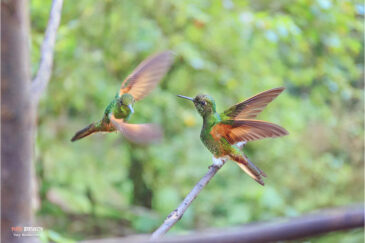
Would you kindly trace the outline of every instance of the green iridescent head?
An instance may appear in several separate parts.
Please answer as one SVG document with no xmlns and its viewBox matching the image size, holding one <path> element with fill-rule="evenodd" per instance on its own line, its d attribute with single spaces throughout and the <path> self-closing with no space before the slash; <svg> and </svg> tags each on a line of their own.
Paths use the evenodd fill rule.
<svg viewBox="0 0 365 243">
<path fill-rule="evenodd" d="M 117 102 L 118 102 L 118 106 L 122 108 L 123 109 L 129 109 L 132 113 L 134 112 L 133 107 L 135 101 L 132 95 L 127 93 L 125 93 L 119 98 Z"/>
<path fill-rule="evenodd" d="M 128 93 L 126 93 L 122 95 L 119 100 L 122 105 L 127 105 L 125 106 L 132 105 L 133 105 L 135 101 L 132 95 Z"/>
<path fill-rule="evenodd" d="M 216 112 L 216 106 L 214 100 L 211 96 L 202 94 L 199 95 L 198 94 L 195 98 L 185 97 L 187 96 L 178 95 L 178 97 L 187 99 L 193 101 L 194 104 L 197 110 L 200 114 L 203 118 L 204 117 L 213 113 Z"/>
</svg>

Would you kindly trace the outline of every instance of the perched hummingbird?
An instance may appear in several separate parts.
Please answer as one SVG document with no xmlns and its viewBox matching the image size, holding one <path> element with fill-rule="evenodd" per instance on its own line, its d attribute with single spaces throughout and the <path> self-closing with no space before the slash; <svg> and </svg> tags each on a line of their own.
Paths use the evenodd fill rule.
<svg viewBox="0 0 365 243">
<path fill-rule="evenodd" d="M 75 141 L 85 137 L 96 132 L 108 132 L 119 131 L 129 140 L 136 143 L 148 143 L 160 139 L 162 136 L 162 132 L 159 126 L 152 124 L 131 124 L 127 123 L 134 111 L 133 107 L 135 102 L 142 99 L 151 91 L 152 91 L 161 79 L 168 71 L 173 61 L 173 55 L 171 51 L 166 51 L 152 56 L 143 61 L 123 82 L 119 91 L 114 98 L 106 108 L 103 117 L 100 121 L 92 123 L 75 134 L 71 141 Z"/>
<path fill-rule="evenodd" d="M 203 119 L 203 125 L 200 136 L 202 142 L 213 155 L 213 159 L 214 163 L 219 162 L 223 160 L 230 159 L 236 162 L 240 168 L 260 184 L 264 185 L 262 177 L 266 177 L 265 173 L 257 167 L 240 151 L 240 147 L 247 142 L 261 139 L 269 137 L 279 137 L 289 134 L 285 129 L 275 124 L 259 120 L 253 120 L 266 106 L 284 90 L 283 86 L 262 92 L 244 101 L 233 106 L 221 113 L 216 113 L 216 106 L 213 98 L 208 95 L 198 95 L 194 98 L 178 95 L 178 97 L 184 98 L 192 101 Z"/>
</svg>

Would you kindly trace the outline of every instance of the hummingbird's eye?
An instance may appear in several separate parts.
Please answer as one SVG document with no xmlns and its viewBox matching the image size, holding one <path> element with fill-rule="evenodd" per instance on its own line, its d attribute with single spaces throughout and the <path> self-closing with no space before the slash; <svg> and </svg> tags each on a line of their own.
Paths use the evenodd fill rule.
<svg viewBox="0 0 365 243">
<path fill-rule="evenodd" d="M 200 101 L 201 105 L 205 106 L 207 104 L 206 101 L 201 101 L 201 103 Z"/>
</svg>

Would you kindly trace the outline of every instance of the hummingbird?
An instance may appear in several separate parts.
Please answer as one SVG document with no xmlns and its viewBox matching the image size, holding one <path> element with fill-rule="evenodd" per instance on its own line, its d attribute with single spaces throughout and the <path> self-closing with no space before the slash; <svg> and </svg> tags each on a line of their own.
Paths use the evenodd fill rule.
<svg viewBox="0 0 365 243">
<path fill-rule="evenodd" d="M 178 95 L 178 97 L 190 100 L 194 103 L 195 107 L 203 119 L 203 124 L 200 136 L 202 142 L 213 155 L 213 163 L 221 163 L 228 159 L 232 160 L 237 163 L 240 168 L 261 185 L 265 185 L 262 177 L 266 177 L 265 173 L 251 162 L 240 150 L 247 142 L 270 137 L 279 137 L 288 135 L 288 132 L 280 126 L 269 122 L 259 120 L 255 120 L 256 116 L 274 99 L 286 88 L 280 87 L 262 92 L 242 102 L 236 104 L 221 113 L 216 112 L 216 105 L 214 100 L 211 96 L 203 94 L 198 95 L 194 98 Z"/>
<path fill-rule="evenodd" d="M 116 94 L 114 98 L 105 109 L 102 119 L 98 122 L 94 122 L 79 131 L 72 137 L 71 141 L 73 142 L 97 132 L 107 132 L 120 131 L 129 141 L 136 143 L 149 143 L 158 140 L 162 137 L 162 131 L 160 127 L 154 124 L 133 124 L 127 123 L 134 111 L 134 102 L 142 99 L 152 91 L 167 72 L 172 64 L 173 60 L 173 53 L 170 51 L 164 51 L 148 58 L 138 65 L 136 69 L 123 81 L 120 89 Z"/>
</svg>

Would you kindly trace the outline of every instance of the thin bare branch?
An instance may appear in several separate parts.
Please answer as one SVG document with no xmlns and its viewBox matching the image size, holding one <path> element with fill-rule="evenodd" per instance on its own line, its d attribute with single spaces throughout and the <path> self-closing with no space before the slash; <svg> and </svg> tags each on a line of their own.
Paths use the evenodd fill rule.
<svg viewBox="0 0 365 243">
<path fill-rule="evenodd" d="M 33 101 L 36 105 L 37 104 L 41 96 L 45 90 L 49 82 L 51 76 L 53 63 L 54 48 L 56 39 L 57 31 L 60 23 L 63 0 L 53 0 L 49 19 L 44 38 L 41 48 L 41 58 L 38 71 L 32 83 L 31 90 Z"/>
<path fill-rule="evenodd" d="M 169 214 L 161 226 L 152 234 L 151 239 L 157 239 L 163 235 L 174 225 L 181 219 L 185 212 L 203 188 L 204 188 L 217 172 L 224 164 L 225 160 L 218 159 L 213 162 L 213 165 L 210 166 L 208 171 L 204 176 L 194 187 L 179 206 L 173 211 Z"/>
</svg>

